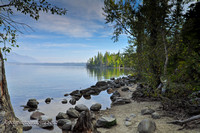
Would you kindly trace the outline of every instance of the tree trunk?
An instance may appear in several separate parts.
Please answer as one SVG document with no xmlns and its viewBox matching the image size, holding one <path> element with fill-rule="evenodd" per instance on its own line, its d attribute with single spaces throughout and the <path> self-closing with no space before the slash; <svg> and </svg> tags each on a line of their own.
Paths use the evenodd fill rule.
<svg viewBox="0 0 200 133">
<path fill-rule="evenodd" d="M 0 132 L 2 133 L 6 133 L 10 131 L 13 133 L 21 133 L 22 131 L 22 125 L 18 118 L 16 118 L 16 117 L 13 110 L 10 100 L 9 92 L 8 91 L 6 78 L 5 73 L 4 63 L 3 56 L 0 49 Z"/>
</svg>

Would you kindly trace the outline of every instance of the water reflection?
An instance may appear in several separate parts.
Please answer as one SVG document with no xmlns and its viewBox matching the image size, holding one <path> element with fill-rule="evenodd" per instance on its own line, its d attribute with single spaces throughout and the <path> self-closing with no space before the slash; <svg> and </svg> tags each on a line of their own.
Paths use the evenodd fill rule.
<svg viewBox="0 0 200 133">
<path fill-rule="evenodd" d="M 106 79 L 109 79 L 113 77 L 118 77 L 124 75 L 128 75 L 130 72 L 131 71 L 126 69 L 112 68 L 87 68 L 87 72 L 90 77 L 98 78 L 97 79 L 98 81 Z"/>
</svg>

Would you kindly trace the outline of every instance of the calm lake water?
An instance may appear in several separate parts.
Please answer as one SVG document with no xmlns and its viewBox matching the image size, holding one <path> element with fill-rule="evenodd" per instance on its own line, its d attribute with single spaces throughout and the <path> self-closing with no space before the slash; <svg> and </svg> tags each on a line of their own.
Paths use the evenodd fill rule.
<svg viewBox="0 0 200 133">
<path fill-rule="evenodd" d="M 36 98 L 39 102 L 38 110 L 44 113 L 55 121 L 55 116 L 60 112 L 66 112 L 67 109 L 74 106 L 69 103 L 65 104 L 61 103 L 62 99 L 70 100 L 70 96 L 64 98 L 64 94 L 72 92 L 74 90 L 87 88 L 94 84 L 100 80 L 107 80 L 113 77 L 117 77 L 129 74 L 125 70 L 113 69 L 88 69 L 83 65 L 66 65 L 68 64 L 60 65 L 51 64 L 49 65 L 44 64 L 38 65 L 34 65 L 16 64 L 6 63 L 6 76 L 8 85 L 8 89 L 10 94 L 12 104 L 16 115 L 21 121 L 31 123 L 29 124 L 33 124 L 37 121 L 30 120 L 30 115 L 33 113 L 26 110 L 24 111 L 21 105 L 25 105 L 29 98 Z M 98 102 L 102 104 L 102 109 L 109 108 L 111 103 L 109 93 L 108 95 L 106 91 L 102 91 L 98 96 L 91 96 L 91 100 L 87 100 L 82 97 L 76 104 L 82 103 L 89 107 L 93 104 Z M 55 125 L 53 130 L 49 131 L 41 128 L 37 126 L 33 126 L 33 129 L 30 130 L 29 133 L 62 132 L 62 130 Z M 47 97 L 54 98 L 50 104 L 47 104 L 44 102 Z"/>
</svg>

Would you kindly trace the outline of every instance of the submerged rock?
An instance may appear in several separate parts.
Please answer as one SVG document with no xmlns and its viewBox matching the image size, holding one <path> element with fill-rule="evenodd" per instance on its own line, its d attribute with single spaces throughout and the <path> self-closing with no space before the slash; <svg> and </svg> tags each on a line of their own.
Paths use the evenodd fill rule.
<svg viewBox="0 0 200 133">
<path fill-rule="evenodd" d="M 90 110 L 95 111 L 99 111 L 101 109 L 102 105 L 99 103 L 95 103 L 97 104 L 93 104 L 90 108 Z"/>
<path fill-rule="evenodd" d="M 98 127 L 102 127 L 109 128 L 117 124 L 116 119 L 117 118 L 112 117 L 108 117 L 104 116 L 100 118 L 99 118 L 96 123 L 97 128 Z"/>
<path fill-rule="evenodd" d="M 33 112 L 30 117 L 31 120 L 35 120 L 39 119 L 42 115 L 46 115 L 44 113 L 37 111 L 35 112 Z"/>
<path fill-rule="evenodd" d="M 23 126 L 23 131 L 28 131 L 32 129 L 32 126 Z"/>
<path fill-rule="evenodd" d="M 141 121 L 138 126 L 138 132 L 141 133 L 154 133 L 156 129 L 156 125 L 154 121 L 147 119 L 145 119 Z"/>
</svg>

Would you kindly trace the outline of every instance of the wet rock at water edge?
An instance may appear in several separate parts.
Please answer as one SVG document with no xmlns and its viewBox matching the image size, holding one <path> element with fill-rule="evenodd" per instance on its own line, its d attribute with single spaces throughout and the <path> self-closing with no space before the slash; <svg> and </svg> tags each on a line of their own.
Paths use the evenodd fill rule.
<svg viewBox="0 0 200 133">
<path fill-rule="evenodd" d="M 57 123 L 58 126 L 62 126 L 67 123 L 71 123 L 72 122 L 68 119 L 59 119 Z"/>
<path fill-rule="evenodd" d="M 51 129 L 55 126 L 54 125 L 52 122 L 52 118 L 49 117 L 45 115 L 44 115 L 40 117 L 38 121 L 39 125 L 39 127 L 46 129 Z"/>
<path fill-rule="evenodd" d="M 111 78 L 109 79 L 111 80 L 115 80 L 115 78 L 113 77 Z"/>
<path fill-rule="evenodd" d="M 71 131 L 72 127 L 72 122 L 71 121 L 66 123 L 62 126 L 62 130 L 67 131 Z"/>
<path fill-rule="evenodd" d="M 154 121 L 147 119 L 145 119 L 141 121 L 138 126 L 138 132 L 141 133 L 154 133 L 156 129 L 156 123 Z"/>
<path fill-rule="evenodd" d="M 32 129 L 32 126 L 23 126 L 23 131 L 28 131 Z"/>
<path fill-rule="evenodd" d="M 72 98 L 69 102 L 70 104 L 75 105 L 76 104 L 76 100 Z"/>
<path fill-rule="evenodd" d="M 80 90 L 76 90 L 72 92 L 71 91 L 70 95 L 73 96 L 81 97 L 82 95 L 80 92 Z"/>
<path fill-rule="evenodd" d="M 99 103 L 95 103 L 97 104 L 93 104 L 90 108 L 90 110 L 95 111 L 99 111 L 101 109 L 102 105 Z"/>
<path fill-rule="evenodd" d="M 87 106 L 83 104 L 79 104 L 75 106 L 75 109 L 80 112 L 84 111 L 89 110 Z"/>
<path fill-rule="evenodd" d="M 83 96 L 86 100 L 90 100 L 91 99 L 91 95 L 83 95 Z"/>
<path fill-rule="evenodd" d="M 141 112 L 142 115 L 150 115 L 155 112 L 154 110 L 150 108 L 145 108 L 147 109 L 142 109 Z"/>
<path fill-rule="evenodd" d="M 63 119 L 68 119 L 69 118 L 67 114 L 62 112 L 59 112 L 57 116 L 56 115 L 56 120 Z"/>
<path fill-rule="evenodd" d="M 79 112 L 73 108 L 69 108 L 67 111 L 67 115 L 70 117 L 74 118 L 78 118 L 79 116 Z"/>
<path fill-rule="evenodd" d="M 63 99 L 62 102 L 62 104 L 67 104 L 68 100 L 67 102 L 67 99 Z"/>
<path fill-rule="evenodd" d="M 110 117 L 104 116 L 100 118 L 99 118 L 96 123 L 96 127 L 100 127 L 109 128 L 117 124 L 116 119 L 115 117 Z"/>
<path fill-rule="evenodd" d="M 105 81 L 98 81 L 96 84 L 97 87 L 104 86 L 108 85 L 107 84 L 107 82 Z"/>
<path fill-rule="evenodd" d="M 112 101 L 115 101 L 116 98 L 121 96 L 119 92 L 117 91 L 115 91 L 110 98 Z"/>
<path fill-rule="evenodd" d="M 27 103 L 27 106 L 31 108 L 37 108 L 39 103 L 36 99 L 29 99 Z"/>
<path fill-rule="evenodd" d="M 52 99 L 51 98 L 47 98 L 46 100 L 45 98 L 45 103 L 49 104 L 50 103 Z"/>
<path fill-rule="evenodd" d="M 35 120 L 39 119 L 42 115 L 46 115 L 44 113 L 37 111 L 35 112 L 33 112 L 30 117 L 31 120 Z"/>
<path fill-rule="evenodd" d="M 65 94 L 63 95 L 65 96 L 69 96 L 69 94 L 67 93 Z"/>
<path fill-rule="evenodd" d="M 108 88 L 107 91 L 108 95 L 109 94 L 113 93 L 113 89 L 112 88 Z"/>
</svg>

